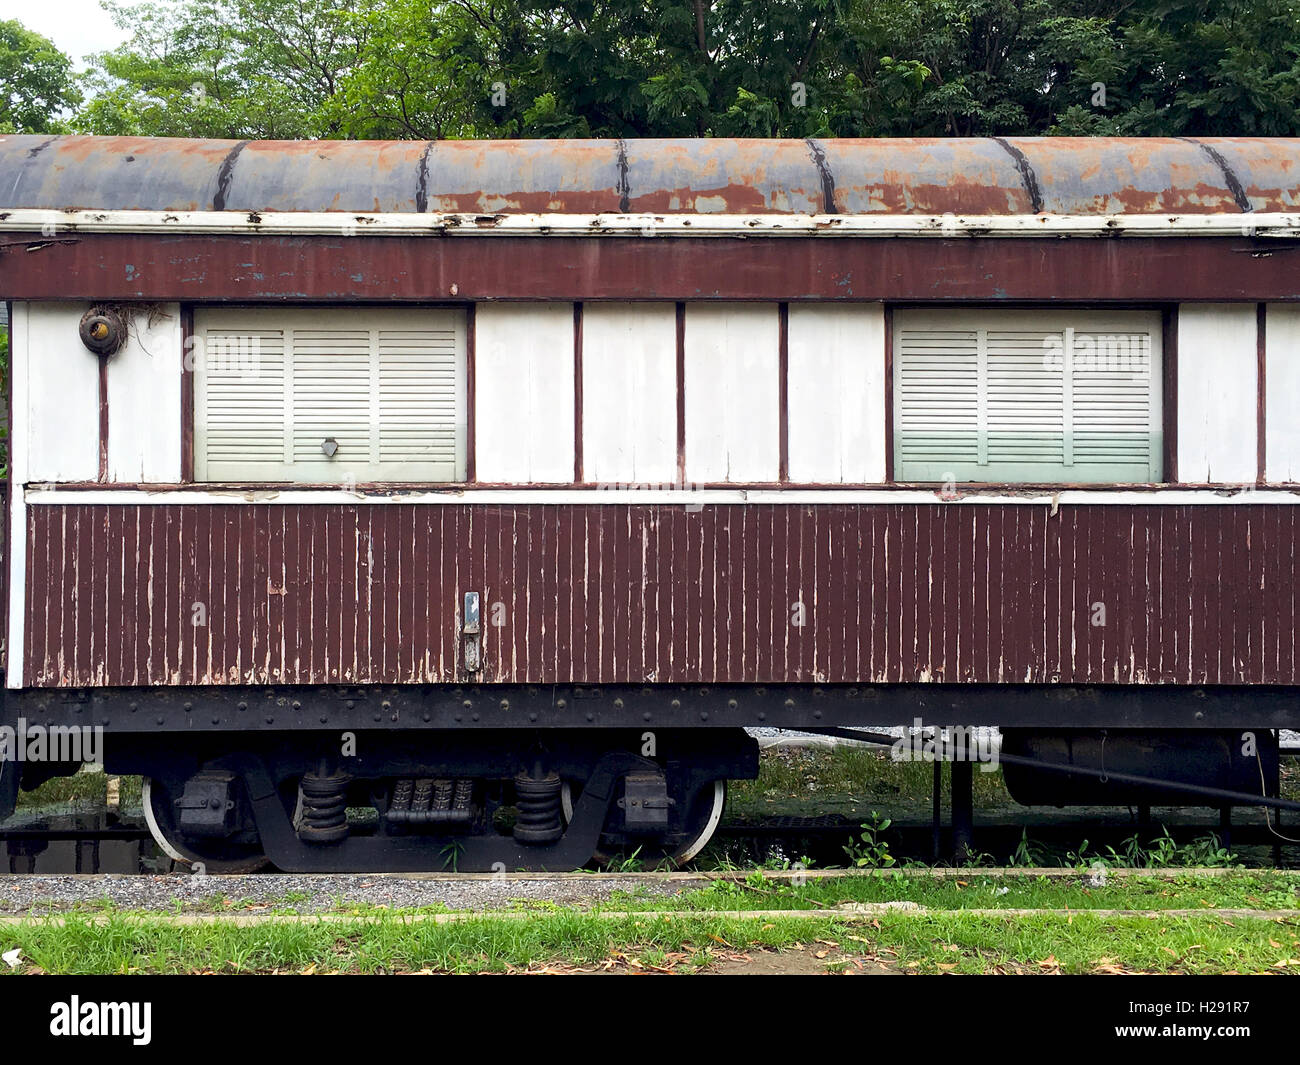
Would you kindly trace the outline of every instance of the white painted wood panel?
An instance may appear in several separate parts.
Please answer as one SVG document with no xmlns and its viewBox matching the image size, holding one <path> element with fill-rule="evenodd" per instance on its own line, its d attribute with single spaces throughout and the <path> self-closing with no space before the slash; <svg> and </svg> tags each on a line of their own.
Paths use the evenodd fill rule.
<svg viewBox="0 0 1300 1065">
<path fill-rule="evenodd" d="M 1177 474 L 1181 483 L 1254 483 L 1257 470 L 1257 361 L 1255 304 L 1182 304 L 1178 313 L 1178 397 Z"/>
<path fill-rule="evenodd" d="M 1269 483 L 1300 482 L 1300 307 L 1293 304 L 1268 304 L 1266 311 L 1265 348 L 1265 395 L 1266 479 Z"/>
<path fill-rule="evenodd" d="M 676 480 L 676 308 L 674 303 L 587 303 L 583 309 L 583 470 L 586 481 L 607 484 L 667 484 Z"/>
<path fill-rule="evenodd" d="M 790 481 L 797 483 L 881 483 L 886 475 L 884 306 L 877 304 L 793 304 L 788 311 L 788 436 Z"/>
<path fill-rule="evenodd" d="M 479 482 L 548 483 L 572 481 L 574 472 L 574 403 L 575 399 L 573 309 L 570 303 L 480 304 L 476 311 L 475 394 L 476 472 Z"/>
<path fill-rule="evenodd" d="M 85 348 L 78 335 L 78 324 L 90 304 L 76 303 L 28 303 L 25 315 L 15 317 L 13 336 L 14 362 L 22 361 L 26 377 L 26 407 L 27 481 L 59 482 L 97 480 L 99 467 L 99 359 Z"/>
<path fill-rule="evenodd" d="M 686 478 L 694 483 L 776 481 L 779 475 L 779 324 L 776 304 L 688 304 L 685 325 L 685 346 Z"/>
<path fill-rule="evenodd" d="M 181 480 L 181 389 L 183 346 L 179 304 L 166 304 L 151 317 L 142 315 L 134 319 L 127 343 L 109 360 L 107 377 L 109 414 L 108 471 L 110 481 L 172 483 Z"/>
</svg>

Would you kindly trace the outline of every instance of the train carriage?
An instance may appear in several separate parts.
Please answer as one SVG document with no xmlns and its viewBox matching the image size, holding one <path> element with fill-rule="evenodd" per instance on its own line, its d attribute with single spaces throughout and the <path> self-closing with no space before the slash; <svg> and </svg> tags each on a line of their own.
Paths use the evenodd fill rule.
<svg viewBox="0 0 1300 1065">
<path fill-rule="evenodd" d="M 211 869 L 569 869 L 622 844 L 685 861 L 702 848 L 720 818 L 726 781 L 757 773 L 752 725 L 831 731 L 860 725 L 1001 725 L 1008 786 L 1027 802 L 1266 802 L 1277 793 L 1277 729 L 1299 726 L 1295 561 L 1300 389 L 1300 140 L 1072 139 L 731 141 L 277 142 L 6 136 L 0 137 L 0 293 L 10 301 L 10 445 L 4 578 L 4 722 L 12 731 L 101 728 L 107 768 L 145 776 L 149 825 L 169 854 Z M 73 765 L 49 760 L 2 764 L 0 816 L 17 792 Z"/>
</svg>

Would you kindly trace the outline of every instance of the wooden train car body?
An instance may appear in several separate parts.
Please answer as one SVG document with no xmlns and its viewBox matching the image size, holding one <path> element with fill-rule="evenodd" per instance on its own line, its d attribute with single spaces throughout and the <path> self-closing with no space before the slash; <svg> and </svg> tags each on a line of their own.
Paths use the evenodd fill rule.
<svg viewBox="0 0 1300 1065">
<path fill-rule="evenodd" d="M 323 757 L 341 732 L 376 734 L 371 779 L 480 779 L 493 761 L 580 762 L 592 798 L 650 770 L 601 737 L 664 730 L 698 771 L 683 795 L 750 764 L 749 748 L 722 741 L 741 727 L 984 722 L 1031 729 L 1272 729 L 1300 724 L 1294 548 L 1300 467 L 1300 258 L 1300 142 L 1262 139 L 700 142 L 266 143 L 0 137 L 0 288 L 11 303 L 11 444 L 5 627 L 7 714 L 48 725 L 93 723 L 123 736 L 139 771 L 180 748 L 192 764 L 170 790 L 257 745 L 280 745 L 323 777 L 366 774 Z M 121 349 L 96 357 L 78 333 L 92 309 L 121 324 Z M 294 774 L 239 770 L 253 808 Z M 354 846 L 353 867 L 389 867 Z"/>
</svg>

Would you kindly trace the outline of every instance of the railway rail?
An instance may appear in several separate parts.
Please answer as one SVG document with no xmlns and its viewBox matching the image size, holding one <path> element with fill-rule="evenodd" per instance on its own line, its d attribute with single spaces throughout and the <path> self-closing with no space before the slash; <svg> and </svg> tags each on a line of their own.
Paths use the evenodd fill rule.
<svg viewBox="0 0 1300 1065">
<path fill-rule="evenodd" d="M 982 865 L 1008 861 L 1027 839 L 1037 851 L 1063 855 L 1089 846 L 1088 857 L 1120 852 L 1135 839 L 1145 848 L 1163 838 L 1180 847 L 1194 846 L 1213 836 L 1218 846 L 1249 865 L 1300 868 L 1300 843 L 1286 823 L 1239 820 L 1226 825 L 1212 810 L 1197 818 L 1182 810 L 1177 818 L 1158 815 L 1144 820 L 1139 811 L 1024 811 L 1013 817 L 1001 809 L 996 816 L 979 820 L 966 857 Z M 13 874 L 69 873 L 139 875 L 190 871 L 159 852 L 142 817 L 124 823 L 55 827 L 29 823 L 0 827 L 4 871 Z M 759 820 L 723 822 L 714 834 L 714 852 L 683 868 L 707 873 L 713 868 L 771 868 L 776 863 L 794 863 L 814 869 L 845 865 L 845 846 L 858 838 L 870 815 L 865 811 L 856 816 L 841 814 L 814 816 L 776 815 Z M 937 829 L 927 818 L 896 816 L 880 836 L 896 863 L 936 863 L 953 858 L 957 849 L 950 826 Z M 613 857 L 606 869 L 645 867 L 634 854 Z"/>
</svg>

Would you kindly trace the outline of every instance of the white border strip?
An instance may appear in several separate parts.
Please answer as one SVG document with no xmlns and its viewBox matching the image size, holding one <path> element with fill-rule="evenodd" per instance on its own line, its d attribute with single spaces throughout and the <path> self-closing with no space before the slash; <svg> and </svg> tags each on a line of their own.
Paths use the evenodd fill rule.
<svg viewBox="0 0 1300 1065">
<path fill-rule="evenodd" d="M 1300 237 L 1300 213 L 1050 215 L 960 215 L 658 214 L 564 214 L 500 213 L 496 214 L 194 211 L 185 212 L 12 209 L 0 212 L 0 231 L 33 232 L 49 240 L 81 232 L 129 232 L 281 234 L 436 236 L 533 235 L 575 236 L 694 237 L 759 235 L 768 236 L 982 236 L 1005 237 L 1066 236 L 1096 237 L 1117 235 L 1154 236 Z"/>
<path fill-rule="evenodd" d="M 9 455 L 10 501 L 8 548 L 9 582 L 8 623 L 6 631 L 6 687 L 12 689 L 23 687 L 25 631 L 25 594 L 27 527 L 26 492 L 22 490 L 27 474 L 27 444 L 25 419 L 28 409 L 28 351 L 27 304 L 16 302 L 11 304 L 10 336 L 12 340 L 10 355 L 11 418 L 9 426 L 10 451 Z"/>
<path fill-rule="evenodd" d="M 694 490 L 647 488 L 576 489 L 508 488 L 471 488 L 444 490 L 402 489 L 369 492 L 339 489 L 241 488 L 160 489 L 153 491 L 135 488 L 63 489 L 56 486 L 39 485 L 26 488 L 26 505 L 168 505 L 203 504 L 242 505 L 268 503 L 287 505 L 391 504 L 580 505 L 640 504 L 695 507 L 730 504 L 836 505 L 932 504 L 946 501 L 953 505 L 1004 505 L 1017 504 L 1054 506 L 1096 504 L 1117 505 L 1300 505 L 1300 487 L 1260 489 L 1252 487 L 1194 488 L 1152 491 L 1148 489 L 1035 491 L 1018 494 L 1002 490 L 960 492 L 955 498 L 945 499 L 936 491 L 921 489 L 837 489 L 713 488 Z"/>
</svg>

